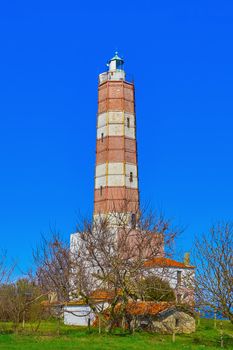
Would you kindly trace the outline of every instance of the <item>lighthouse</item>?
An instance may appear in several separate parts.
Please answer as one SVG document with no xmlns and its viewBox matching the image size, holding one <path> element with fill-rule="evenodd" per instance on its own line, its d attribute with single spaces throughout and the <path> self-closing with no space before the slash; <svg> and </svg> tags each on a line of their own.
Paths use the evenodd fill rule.
<svg viewBox="0 0 233 350">
<path fill-rule="evenodd" d="M 135 103 L 135 94 L 134 83 L 127 80 L 124 68 L 124 61 L 116 52 L 114 57 L 107 64 L 108 70 L 99 75 L 98 92 L 97 134 L 96 147 L 95 181 L 94 202 L 94 218 L 100 215 L 103 216 L 119 213 L 128 214 L 132 224 L 135 225 L 137 213 L 139 209 L 138 170 L 137 157 L 136 126 Z"/>
<path fill-rule="evenodd" d="M 166 242 L 171 243 L 173 238 L 168 234 L 168 240 L 166 241 L 167 222 L 160 218 L 154 220 L 150 215 L 144 220 L 140 212 L 136 128 L 135 99 L 134 83 L 128 80 L 124 68 L 124 61 L 116 52 L 113 58 L 109 60 L 106 71 L 99 75 L 98 88 L 98 101 L 94 197 L 94 212 L 92 221 L 85 221 L 78 232 L 71 234 L 70 245 L 70 253 L 74 257 L 73 280 L 71 276 L 71 285 L 74 291 L 70 298 L 75 297 L 77 287 L 77 296 L 83 298 L 83 294 L 78 292 L 81 286 L 85 288 L 84 295 L 89 288 L 90 294 L 110 290 L 121 291 L 122 282 L 118 282 L 119 289 L 114 281 L 122 280 L 120 275 L 133 278 L 133 280 L 140 279 L 144 276 L 155 276 L 167 281 L 174 292 L 178 302 L 182 300 L 193 305 L 194 286 L 193 288 L 194 267 L 190 266 L 187 256 L 184 263 L 176 261 L 166 257 L 164 246 Z M 83 305 L 78 298 L 76 305 L 74 300 L 65 315 L 67 324 L 83 325 L 88 323 L 83 317 Z M 85 300 L 85 314 L 91 315 L 92 310 Z M 104 307 L 108 307 L 109 296 L 101 298 Z M 79 317 L 73 318 L 76 312 Z"/>
</svg>

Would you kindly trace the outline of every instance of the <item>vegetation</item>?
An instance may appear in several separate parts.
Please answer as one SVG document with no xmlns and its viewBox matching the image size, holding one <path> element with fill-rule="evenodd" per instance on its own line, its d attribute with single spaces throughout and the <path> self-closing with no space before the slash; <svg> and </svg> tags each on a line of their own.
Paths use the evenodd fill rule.
<svg viewBox="0 0 233 350">
<path fill-rule="evenodd" d="M 142 300 L 151 301 L 175 301 L 175 295 L 173 290 L 170 286 L 169 283 L 156 276 L 148 276 L 141 281 L 140 289 L 141 293 L 139 296 Z"/>
<path fill-rule="evenodd" d="M 57 336 L 57 323 L 52 321 L 48 322 L 42 322 L 37 332 L 32 332 L 31 326 L 26 324 L 25 329 L 18 334 L 12 333 L 12 324 L 8 323 L 0 323 L 0 349 L 25 350 L 38 350 L 42 348 L 46 350 L 54 349 L 58 350 L 63 349 L 73 349 L 82 350 L 86 349 L 101 350 L 113 349 L 118 350 L 138 350 L 143 348 L 143 350 L 160 349 L 166 350 L 175 349 L 195 350 L 202 349 L 211 350 L 220 348 L 221 336 L 221 321 L 217 321 L 217 329 L 214 328 L 214 320 L 201 319 L 200 324 L 197 328 L 197 332 L 189 335 L 176 335 L 174 343 L 171 335 L 163 335 L 140 332 L 133 335 L 126 333 L 120 333 L 116 330 L 114 334 L 98 334 L 97 329 L 92 329 L 90 333 L 86 328 L 61 325 L 61 335 Z M 224 349 L 233 349 L 233 330 L 230 321 L 222 321 Z"/>
<path fill-rule="evenodd" d="M 126 306 L 129 301 L 139 299 L 146 300 L 150 299 L 159 301 L 174 299 L 168 284 L 162 282 L 161 278 L 153 279 L 154 272 L 150 271 L 144 261 L 161 256 L 164 244 L 167 251 L 171 253 L 176 235 L 179 230 L 171 225 L 170 221 L 161 215 L 157 216 L 155 213 L 138 211 L 133 224 L 129 224 L 129 203 L 125 203 L 120 212 L 114 210 L 109 217 L 100 216 L 90 221 L 82 221 L 81 227 L 77 228 L 78 236 L 75 248 L 70 254 L 70 247 L 63 241 L 59 235 L 55 234 L 49 239 L 43 238 L 42 242 L 34 252 L 34 259 L 36 275 L 35 279 L 44 293 L 56 292 L 57 300 L 60 304 L 65 303 L 71 299 L 81 300 L 88 304 L 99 321 L 99 331 L 105 330 L 112 331 L 119 316 L 119 312 L 115 312 L 116 305 L 121 304 L 122 327 L 125 328 Z M 109 291 L 111 295 L 108 299 L 108 317 L 106 320 L 104 307 L 93 298 L 93 292 L 103 290 Z M 169 269 L 162 265 L 158 274 L 169 279 Z M 147 287 L 141 283 L 146 275 Z"/>
<path fill-rule="evenodd" d="M 230 223 L 221 223 L 211 228 L 209 234 L 197 238 L 195 243 L 196 249 L 196 263 L 197 267 L 196 272 L 196 304 L 197 306 L 211 309 L 229 319 L 233 323 L 233 224 L 229 222 Z"/>
<path fill-rule="evenodd" d="M 11 321 L 15 332 L 17 332 L 22 323 L 24 327 L 25 322 L 31 322 L 35 327 L 39 327 L 42 318 L 45 319 L 45 311 L 42 306 L 42 302 L 45 297 L 40 289 L 35 283 L 25 278 L 24 279 L 20 279 L 15 282 L 7 283 L 0 285 L 0 321 Z"/>
<path fill-rule="evenodd" d="M 212 349 L 223 347 L 233 349 L 232 311 L 233 295 L 232 224 L 214 226 L 211 231 L 211 239 L 204 235 L 196 241 L 196 255 L 198 259 L 196 279 L 196 307 L 206 307 L 222 315 L 231 321 L 202 321 L 195 334 L 170 336 L 143 333 L 129 334 L 135 330 L 126 326 L 127 316 L 127 306 L 130 301 L 175 301 L 174 292 L 163 278 L 169 279 L 166 265 L 160 266 L 161 274 L 156 276 L 144 263 L 146 259 L 159 256 L 161 252 L 161 242 L 171 248 L 177 232 L 164 217 L 148 216 L 138 216 L 137 228 L 128 226 L 127 219 L 122 216 L 114 218 L 118 231 L 113 230 L 112 224 L 105 218 L 98 218 L 97 222 L 86 222 L 77 242 L 80 247 L 70 254 L 70 247 L 56 234 L 50 239 L 43 238 L 42 243 L 34 253 L 35 275 L 28 274 L 27 278 L 22 278 L 14 282 L 11 277 L 14 266 L 6 267 L 6 254 L 0 255 L 0 349 L 39 349 L 43 343 L 44 349 L 82 349 L 86 348 L 101 349 L 133 349 L 150 348 L 155 345 L 157 349 L 199 349 L 203 348 Z M 71 296 L 89 305 L 98 322 L 98 330 L 73 327 L 67 327 L 62 324 L 63 312 L 62 305 L 69 301 Z M 108 318 L 101 303 L 95 303 L 102 298 L 94 294 L 101 291 L 109 294 Z M 182 287 L 187 287 L 190 280 L 189 276 L 184 278 Z M 45 321 L 52 317 L 57 318 L 52 321 Z"/>
</svg>

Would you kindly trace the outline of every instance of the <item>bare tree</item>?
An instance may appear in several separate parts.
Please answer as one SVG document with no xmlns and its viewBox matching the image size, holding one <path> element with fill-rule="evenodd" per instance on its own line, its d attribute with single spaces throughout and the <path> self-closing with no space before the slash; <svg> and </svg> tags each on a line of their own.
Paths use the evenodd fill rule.
<svg viewBox="0 0 233 350">
<path fill-rule="evenodd" d="M 0 319 L 3 321 L 12 321 L 15 331 L 18 332 L 19 328 L 24 328 L 26 322 L 29 322 L 35 327 L 34 330 L 38 328 L 41 320 L 44 316 L 44 310 L 41 303 L 44 297 L 44 295 L 39 287 L 32 281 L 27 278 L 17 280 L 16 282 L 7 283 L 3 284 L 0 288 Z"/>
<path fill-rule="evenodd" d="M 196 296 L 198 305 L 210 308 L 228 318 L 233 324 L 233 223 L 229 222 L 225 223 L 220 223 L 210 229 L 209 233 L 201 237 L 196 239 L 195 246 L 195 251 L 197 268 L 196 279 Z"/>
<path fill-rule="evenodd" d="M 61 237 L 58 233 L 52 233 L 52 236 L 48 239 L 43 236 L 40 245 L 34 250 L 33 255 L 35 266 L 36 268 L 35 277 L 38 283 L 46 294 L 55 295 L 59 301 L 65 302 L 69 301 L 70 297 L 71 288 L 70 283 L 70 274 L 72 267 L 70 256 L 70 251 L 69 246 Z"/>
<path fill-rule="evenodd" d="M 7 260 L 6 252 L 2 252 L 0 256 L 0 321 L 12 321 L 15 331 L 18 331 L 20 324 L 22 324 L 23 329 L 26 321 L 33 321 L 35 327 L 39 326 L 39 323 L 42 317 L 43 309 L 41 305 L 44 295 L 40 289 L 36 284 L 29 276 L 26 278 L 21 278 L 16 281 L 13 281 L 12 274 L 16 265 L 14 262 L 10 264 Z"/>
<path fill-rule="evenodd" d="M 35 278 L 38 284 L 44 293 L 47 294 L 47 303 L 44 304 L 49 313 L 58 319 L 58 334 L 60 329 L 60 321 L 63 315 L 63 307 L 71 300 L 75 300 L 80 299 L 91 307 L 91 310 L 97 315 L 102 313 L 103 309 L 101 304 L 96 305 L 96 297 L 93 298 L 93 292 L 96 288 L 95 280 L 93 274 L 88 274 L 86 267 L 86 262 L 80 258 L 80 255 L 76 254 L 71 254 L 69 245 L 63 239 L 59 233 L 54 233 L 48 238 L 42 237 L 41 242 L 33 252 L 33 256 L 35 265 Z M 78 317 L 78 316 L 71 311 L 69 312 Z"/>
<path fill-rule="evenodd" d="M 44 291 L 54 292 L 57 298 L 57 304 L 64 305 L 71 300 L 83 301 L 99 319 L 99 326 L 103 325 L 105 329 L 111 331 L 120 311 L 115 312 L 115 306 L 120 302 L 123 321 L 128 300 L 137 299 L 142 294 L 141 281 L 148 272 L 145 262 L 152 258 L 164 255 L 164 244 L 168 253 L 172 250 L 174 240 L 178 232 L 178 228 L 173 228 L 170 222 L 161 215 L 158 216 L 150 212 L 135 211 L 133 219 L 125 207 L 121 210 L 112 211 L 109 215 L 96 215 L 93 220 L 82 220 L 70 248 L 57 233 L 49 239 L 43 238 L 41 244 L 34 253 L 34 259 L 36 266 L 36 274 L 38 282 Z M 108 306 L 109 319 L 105 320 L 104 302 L 96 291 L 108 292 Z"/>
<path fill-rule="evenodd" d="M 97 215 L 93 221 L 85 221 L 79 232 L 76 244 L 72 256 L 79 270 L 79 274 L 74 268 L 72 278 L 73 283 L 77 288 L 77 294 L 83 297 L 91 294 L 92 289 L 105 289 L 113 292 L 112 298 L 108 309 L 109 315 L 108 322 L 106 327 L 110 332 L 119 314 L 119 308 L 116 315 L 115 308 L 120 301 L 121 305 L 121 314 L 123 321 L 126 307 L 129 300 L 136 299 L 141 291 L 141 280 L 146 269 L 144 264 L 146 260 L 163 255 L 164 253 L 163 249 L 165 244 L 168 250 L 172 246 L 178 230 L 173 228 L 168 220 L 161 216 L 157 216 L 152 213 L 147 214 L 140 212 L 135 213 L 136 221 L 132 225 L 129 215 L 125 209 L 122 213 L 117 212 L 113 212 L 109 215 Z M 79 280 L 82 274 L 82 281 Z"/>
<path fill-rule="evenodd" d="M 11 264 L 7 263 L 7 255 L 6 251 L 0 251 L 0 285 L 8 282 L 11 276 L 15 266 L 15 264 Z"/>
</svg>

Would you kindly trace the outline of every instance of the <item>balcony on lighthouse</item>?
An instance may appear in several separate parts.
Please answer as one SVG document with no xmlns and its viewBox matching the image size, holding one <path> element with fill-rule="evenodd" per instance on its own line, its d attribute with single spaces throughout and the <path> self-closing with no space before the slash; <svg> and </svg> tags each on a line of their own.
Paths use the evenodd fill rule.
<svg viewBox="0 0 233 350">
<path fill-rule="evenodd" d="M 123 69 L 124 60 L 118 56 L 118 52 L 115 52 L 115 56 L 110 60 L 109 61 L 107 65 L 109 69 L 108 70 L 108 71 L 103 73 L 99 75 L 99 82 L 100 84 L 108 80 L 120 81 L 124 81 L 125 79 L 125 72 Z"/>
</svg>

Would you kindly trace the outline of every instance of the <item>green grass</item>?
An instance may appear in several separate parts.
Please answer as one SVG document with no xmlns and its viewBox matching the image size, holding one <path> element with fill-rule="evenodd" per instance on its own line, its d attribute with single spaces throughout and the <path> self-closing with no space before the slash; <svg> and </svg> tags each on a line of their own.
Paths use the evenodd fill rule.
<svg viewBox="0 0 233 350">
<path fill-rule="evenodd" d="M 217 329 L 214 329 L 214 324 L 213 320 L 208 320 L 202 319 L 195 333 L 188 335 L 176 335 L 176 342 L 172 344 L 172 339 L 171 335 L 165 335 L 151 334 L 143 332 L 133 335 L 125 334 L 127 335 L 117 334 L 113 335 L 101 334 L 100 336 L 95 328 L 89 334 L 86 328 L 67 326 L 62 325 L 60 335 L 57 335 L 57 326 L 56 322 L 43 322 L 40 327 L 38 332 L 33 334 L 28 324 L 24 331 L 17 335 L 12 333 L 11 324 L 0 324 L 0 330 L 2 329 L 0 336 L 0 349 L 21 350 L 48 350 L 52 349 L 57 350 L 67 349 L 72 350 L 108 350 L 106 349 L 116 350 L 173 350 L 209 349 L 220 349 L 220 322 L 217 323 Z M 227 321 L 223 321 L 224 349 L 233 349 L 233 326 Z"/>
</svg>

